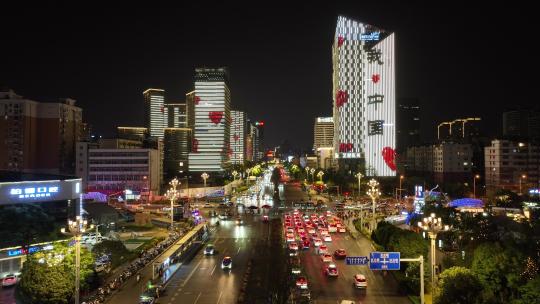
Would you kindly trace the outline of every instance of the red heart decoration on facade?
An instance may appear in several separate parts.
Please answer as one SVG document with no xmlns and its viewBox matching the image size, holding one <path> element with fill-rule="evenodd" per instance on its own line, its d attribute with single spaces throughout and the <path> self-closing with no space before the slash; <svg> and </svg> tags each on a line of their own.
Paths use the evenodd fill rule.
<svg viewBox="0 0 540 304">
<path fill-rule="evenodd" d="M 192 141 L 192 151 L 193 153 L 197 153 L 198 151 L 198 144 L 199 144 L 198 140 L 194 138 Z"/>
<path fill-rule="evenodd" d="M 340 90 L 336 93 L 336 106 L 339 107 L 343 106 L 348 100 L 348 96 L 347 92 Z"/>
<path fill-rule="evenodd" d="M 209 112 L 209 117 L 212 122 L 217 125 L 218 124 L 219 124 L 223 116 L 223 112 L 217 112 L 211 111 L 213 112 Z"/>
<path fill-rule="evenodd" d="M 378 74 L 374 74 L 373 76 L 372 74 L 372 79 L 373 83 L 377 83 L 380 79 L 380 75 Z"/>
<path fill-rule="evenodd" d="M 345 38 L 341 36 L 339 36 L 338 39 L 338 47 L 341 47 L 343 44 L 345 40 Z"/>
<path fill-rule="evenodd" d="M 387 165 L 392 171 L 396 171 L 396 162 L 395 164 L 396 153 L 394 149 L 390 147 L 384 147 L 382 150 L 382 156 L 384 160 Z"/>
<path fill-rule="evenodd" d="M 235 141 L 238 141 L 239 137 L 239 135 L 238 134 L 234 134 L 233 138 L 234 138 Z"/>
<path fill-rule="evenodd" d="M 195 105 L 198 105 L 200 101 L 201 100 L 199 96 L 195 96 L 194 101 Z"/>
<path fill-rule="evenodd" d="M 353 147 L 353 144 L 351 143 L 340 143 L 339 146 L 339 152 L 343 152 L 343 153 L 352 151 Z"/>
</svg>

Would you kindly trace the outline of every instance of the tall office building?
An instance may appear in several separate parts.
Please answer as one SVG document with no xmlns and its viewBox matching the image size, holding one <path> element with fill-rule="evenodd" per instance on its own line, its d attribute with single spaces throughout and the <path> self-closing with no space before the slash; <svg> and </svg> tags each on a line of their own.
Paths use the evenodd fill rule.
<svg viewBox="0 0 540 304">
<path fill-rule="evenodd" d="M 398 100 L 397 125 L 397 147 L 399 152 L 404 152 L 407 148 L 421 144 L 420 131 L 420 111 L 419 100 L 412 98 L 402 98 Z"/>
<path fill-rule="evenodd" d="M 332 167 L 332 161 L 334 134 L 334 128 L 333 117 L 318 117 L 315 119 L 314 130 L 314 151 L 317 157 L 317 166 L 315 167 L 326 169 Z"/>
<path fill-rule="evenodd" d="M 503 136 L 506 138 L 515 139 L 519 139 L 536 140 L 540 139 L 540 112 L 530 109 L 521 109 L 515 110 L 507 111 L 503 113 Z"/>
<path fill-rule="evenodd" d="M 231 152 L 230 156 L 232 164 L 243 164 L 246 160 L 246 148 L 247 122 L 247 116 L 245 112 L 241 111 L 231 111 L 231 129 L 230 134 Z"/>
<path fill-rule="evenodd" d="M 257 161 L 263 160 L 265 156 L 264 135 L 264 130 L 265 122 L 263 121 L 255 121 L 255 126 L 257 129 L 258 148 L 256 157 Z"/>
<path fill-rule="evenodd" d="M 338 162 L 339 169 L 361 171 L 363 162 L 367 176 L 395 176 L 396 172 L 395 85 L 394 34 L 390 32 L 340 16 L 338 18 L 332 51 L 333 65 L 333 93 L 334 103 L 333 107 L 334 129 L 334 155 Z"/>
<path fill-rule="evenodd" d="M 229 159 L 230 143 L 230 125 L 231 121 L 230 110 L 231 98 L 229 88 L 229 80 L 228 73 L 226 68 L 197 68 L 195 71 L 194 116 L 195 116 L 194 124 L 192 148 L 189 154 L 189 171 L 194 172 L 219 172 L 224 171 L 226 166 L 230 163 Z"/>
<path fill-rule="evenodd" d="M 249 133 L 251 141 L 251 145 L 250 146 L 251 154 L 250 156 L 252 161 L 256 162 L 260 160 L 259 156 L 260 156 L 261 152 L 260 147 L 259 130 L 256 125 L 256 123 L 248 122 Z"/>
<path fill-rule="evenodd" d="M 165 99 L 164 90 L 158 89 L 149 88 L 143 92 L 144 99 L 145 103 L 145 118 L 146 126 L 149 132 L 149 136 L 158 138 L 162 139 L 164 136 L 164 130 L 167 126 L 168 110 L 165 106 Z"/>
<path fill-rule="evenodd" d="M 188 170 L 188 157 L 191 147 L 191 129 L 187 127 L 188 125 L 187 103 L 169 103 L 164 105 L 167 109 L 168 115 L 168 127 L 164 129 L 164 148 L 163 171 L 165 180 L 169 180 L 175 177 L 183 175 Z"/>
<path fill-rule="evenodd" d="M 58 102 L 37 102 L 18 95 L 10 90 L 0 92 L 0 141 L 3 145 L 0 149 L 0 169 L 26 172 L 60 174 L 75 174 L 75 145 L 81 136 L 82 124 L 82 109 L 75 106 L 75 100 L 67 98 L 62 99 Z"/>
</svg>

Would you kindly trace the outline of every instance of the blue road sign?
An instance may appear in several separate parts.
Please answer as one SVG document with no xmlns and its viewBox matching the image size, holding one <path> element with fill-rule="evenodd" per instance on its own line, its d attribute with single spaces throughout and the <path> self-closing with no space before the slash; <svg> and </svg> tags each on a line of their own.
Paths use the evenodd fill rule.
<svg viewBox="0 0 540 304">
<path fill-rule="evenodd" d="M 370 252 L 370 270 L 400 270 L 400 252 Z"/>
<path fill-rule="evenodd" d="M 364 265 L 368 264 L 368 260 L 369 261 L 367 256 L 350 256 L 346 257 L 346 265 Z"/>
</svg>

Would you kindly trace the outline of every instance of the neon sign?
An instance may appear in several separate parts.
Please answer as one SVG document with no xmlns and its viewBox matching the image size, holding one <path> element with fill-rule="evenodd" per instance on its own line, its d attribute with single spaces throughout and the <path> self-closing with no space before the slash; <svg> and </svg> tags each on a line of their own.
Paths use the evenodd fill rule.
<svg viewBox="0 0 540 304">
<path fill-rule="evenodd" d="M 22 248 L 11 250 L 8 251 L 8 256 L 18 256 L 26 254 L 30 254 L 43 250 L 49 250 L 53 249 L 53 245 L 47 245 L 42 247 L 36 246 L 29 247 L 28 249 Z"/>
<path fill-rule="evenodd" d="M 360 40 L 363 41 L 376 41 L 380 40 L 380 32 L 370 32 L 372 33 L 368 33 L 362 34 L 360 36 Z"/>
<path fill-rule="evenodd" d="M 30 198 L 36 198 L 49 197 L 53 194 L 57 194 L 59 191 L 59 187 L 57 186 L 52 186 L 50 187 L 38 187 L 16 188 L 11 188 L 9 192 L 11 196 L 15 196 L 19 198 L 19 199 Z"/>
</svg>

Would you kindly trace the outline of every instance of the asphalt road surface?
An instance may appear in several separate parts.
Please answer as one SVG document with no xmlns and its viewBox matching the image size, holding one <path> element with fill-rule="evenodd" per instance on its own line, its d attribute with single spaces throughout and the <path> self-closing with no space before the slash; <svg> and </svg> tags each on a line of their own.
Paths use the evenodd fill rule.
<svg viewBox="0 0 540 304">
<path fill-rule="evenodd" d="M 304 273 L 307 277 L 313 303 L 338 303 L 342 300 L 353 300 L 357 303 L 381 303 L 385 304 L 404 303 L 410 303 L 407 297 L 399 294 L 397 282 L 388 273 L 385 277 L 382 272 L 376 271 L 370 271 L 368 266 L 350 266 L 345 264 L 345 260 L 333 260 L 339 271 L 339 276 L 336 278 L 329 278 L 324 275 L 323 270 L 323 263 L 313 246 L 308 250 L 300 251 L 299 255 L 301 260 Z M 363 237 L 357 240 L 353 239 L 348 233 L 331 233 L 332 238 L 332 242 L 325 243 L 328 247 L 329 253 L 333 253 L 336 249 L 342 248 L 346 250 L 347 256 L 369 256 L 369 253 L 374 250 L 368 240 Z M 297 185 L 288 185 L 285 190 L 285 193 L 288 205 L 291 201 L 308 200 L 306 195 Z M 356 274 L 365 274 L 369 287 L 365 290 L 354 289 L 353 285 L 353 276 Z"/>
</svg>

